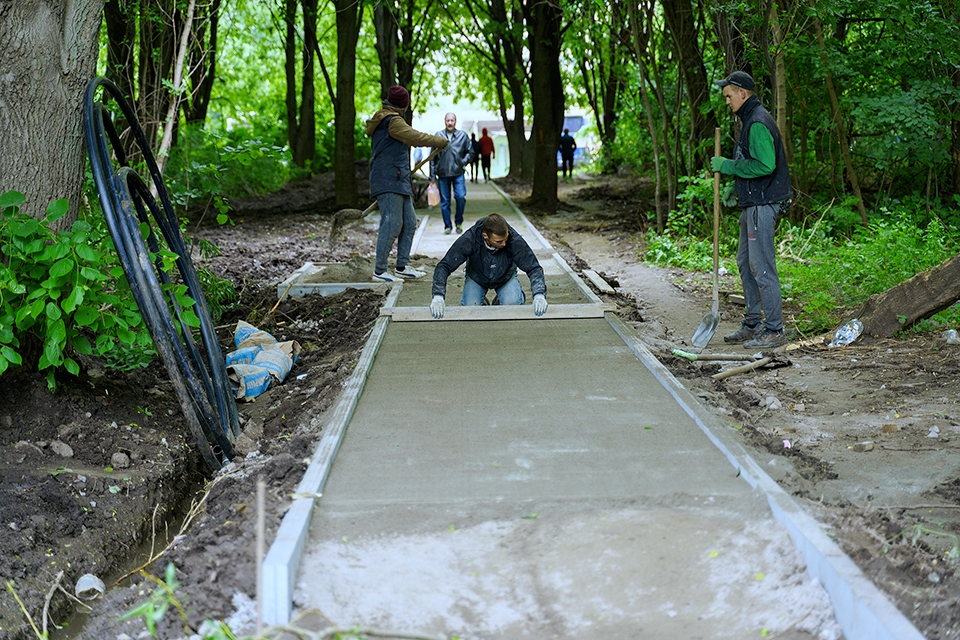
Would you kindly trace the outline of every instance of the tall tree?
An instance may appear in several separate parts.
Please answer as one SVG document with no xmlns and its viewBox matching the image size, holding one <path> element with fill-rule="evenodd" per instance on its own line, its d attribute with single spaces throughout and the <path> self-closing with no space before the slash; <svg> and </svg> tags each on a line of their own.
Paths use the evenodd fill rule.
<svg viewBox="0 0 960 640">
<path fill-rule="evenodd" d="M 363 8 L 363 4 L 354 0 L 334 0 L 336 15 L 337 37 L 337 85 L 336 94 L 332 98 L 334 107 L 335 121 L 334 165 L 335 169 L 335 197 L 337 205 L 346 206 L 354 206 L 359 199 L 355 165 L 355 155 L 356 107 L 355 100 L 357 47 Z"/>
<path fill-rule="evenodd" d="M 689 111 L 691 151 L 699 147 L 700 151 L 696 158 L 691 154 L 689 159 L 696 167 L 705 166 L 708 157 L 712 152 L 708 145 L 701 145 L 702 142 L 711 140 L 716 123 L 716 117 L 713 111 L 708 108 L 710 88 L 701 50 L 700 38 L 693 6 L 691 0 L 661 0 L 665 19 L 678 57 L 681 74 L 684 83 Z"/>
<path fill-rule="evenodd" d="M 579 38 L 573 39 L 568 48 L 573 52 L 582 80 L 582 86 L 594 115 L 601 142 L 604 148 L 611 148 L 615 140 L 619 98 L 625 86 L 624 59 L 630 39 L 624 4 L 617 2 L 602 5 L 592 2 L 580 6 L 580 12 L 576 20 Z M 615 166 L 604 167 L 608 170 L 616 170 Z"/>
<path fill-rule="evenodd" d="M 523 8 L 528 31 L 531 66 L 531 88 L 533 115 L 531 139 L 535 147 L 534 173 L 531 200 L 534 205 L 545 210 L 555 210 L 557 203 L 557 153 L 563 120 L 565 105 L 560 63 L 560 55 L 563 38 L 562 26 L 563 12 L 559 0 L 527 0 Z"/>
<path fill-rule="evenodd" d="M 22 211 L 36 217 L 42 216 L 50 202 L 62 198 L 69 199 L 71 213 L 60 220 L 62 225 L 70 225 L 79 209 L 85 172 L 85 155 L 82 132 L 83 99 L 86 87 L 96 71 L 102 0 L 77 0 L 68 3 L 51 0 L 3 0 L 0 4 L 0 58 L 3 62 L 3 76 L 0 82 L 0 187 L 0 193 L 16 189 L 27 196 Z"/>
<path fill-rule="evenodd" d="M 291 151 L 294 164 L 300 167 L 306 167 L 314 158 L 316 149 L 315 86 L 314 55 L 317 49 L 316 25 L 317 21 L 317 0 L 302 0 L 303 31 L 302 40 L 298 35 L 296 27 L 298 8 L 298 0 L 285 0 L 285 58 L 287 138 Z M 301 51 L 302 65 L 298 108 L 297 73 L 297 51 Z"/>
<path fill-rule="evenodd" d="M 528 144 L 525 127 L 529 78 L 528 60 L 524 56 L 526 45 L 524 18 L 520 5 L 514 1 L 508 4 L 501 0 L 465 0 L 456 4 L 446 3 L 445 8 L 451 21 L 456 24 L 461 36 L 470 48 L 469 53 L 474 59 L 480 61 L 480 69 L 475 72 L 481 87 L 490 87 L 490 92 L 479 94 L 494 102 L 499 113 L 506 133 L 509 156 L 508 177 L 515 178 L 533 175 L 533 157 L 527 150 Z"/>
</svg>

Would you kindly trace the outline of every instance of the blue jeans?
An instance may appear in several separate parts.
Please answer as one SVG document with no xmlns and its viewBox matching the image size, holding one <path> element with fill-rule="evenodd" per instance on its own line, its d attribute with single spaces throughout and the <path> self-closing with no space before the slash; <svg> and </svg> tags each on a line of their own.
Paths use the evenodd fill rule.
<svg viewBox="0 0 960 640">
<path fill-rule="evenodd" d="M 494 305 L 522 305 L 525 301 L 525 296 L 517 277 L 515 274 L 508 282 L 495 289 L 496 295 Z M 478 306 L 482 305 L 488 289 L 478 284 L 467 275 L 464 283 L 460 306 Z"/>
<path fill-rule="evenodd" d="M 774 331 L 783 331 L 782 297 L 780 284 L 775 262 L 776 254 L 774 240 L 778 204 L 747 207 L 743 209 L 739 222 L 740 230 L 737 263 L 744 290 L 745 305 L 744 324 L 754 327 L 761 322 L 761 309 L 764 317 L 764 328 Z"/>
<path fill-rule="evenodd" d="M 388 258 L 394 243 L 398 237 L 396 267 L 402 270 L 408 263 L 417 223 L 413 205 L 412 196 L 395 193 L 385 193 L 377 196 L 381 218 L 376 247 L 375 273 L 380 274 L 386 272 L 388 265 Z"/>
<path fill-rule="evenodd" d="M 453 195 L 456 202 L 456 213 L 455 222 L 457 226 L 462 226 L 464 217 L 466 188 L 464 175 L 450 177 L 438 177 L 437 181 L 440 194 L 440 200 L 441 212 L 445 228 L 449 229 L 452 228 L 451 219 L 451 184 L 453 188 Z"/>
</svg>

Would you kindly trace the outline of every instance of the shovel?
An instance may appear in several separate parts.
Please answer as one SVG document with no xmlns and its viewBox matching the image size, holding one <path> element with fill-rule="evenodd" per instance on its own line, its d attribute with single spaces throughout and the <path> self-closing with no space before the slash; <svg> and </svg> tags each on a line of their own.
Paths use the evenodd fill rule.
<svg viewBox="0 0 960 640">
<path fill-rule="evenodd" d="M 720 195 L 719 191 L 720 179 L 720 172 L 714 172 L 714 223 L 713 246 L 712 300 L 711 311 L 705 315 L 691 340 L 691 344 L 698 348 L 703 348 L 708 344 L 716 331 L 720 320 L 719 307 L 718 277 L 719 263 L 719 232 L 720 210 Z M 715 128 L 715 156 L 720 156 L 720 128 Z"/>
</svg>

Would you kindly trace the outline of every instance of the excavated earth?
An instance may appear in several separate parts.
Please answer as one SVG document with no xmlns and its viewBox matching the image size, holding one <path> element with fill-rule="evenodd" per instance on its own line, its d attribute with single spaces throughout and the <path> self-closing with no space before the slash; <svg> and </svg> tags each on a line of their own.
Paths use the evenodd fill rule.
<svg viewBox="0 0 960 640">
<path fill-rule="evenodd" d="M 9 370 L 0 379 L 0 422 L 3 499 L 0 503 L 0 576 L 11 585 L 0 596 L 0 639 L 34 637 L 27 614 L 41 633 L 45 622 L 53 638 L 150 637 L 142 618 L 118 619 L 149 599 L 170 562 L 175 566 L 182 617 L 172 607 L 156 628 L 156 638 L 187 638 L 207 618 L 229 620 L 235 629 L 248 629 L 255 612 L 256 480 L 266 480 L 266 536 L 270 541 L 319 437 L 325 417 L 354 366 L 383 301 L 384 290 L 350 290 L 336 295 L 277 300 L 277 283 L 306 262 L 333 263 L 368 260 L 374 249 L 375 230 L 364 222 L 348 227 L 331 242 L 332 180 L 323 175 L 269 198 L 234 203 L 232 226 L 191 225 L 190 236 L 217 244 L 220 256 L 195 261 L 234 283 L 241 297 L 216 323 L 222 349 L 230 352 L 236 321 L 245 320 L 283 340 L 298 340 L 303 351 L 286 381 L 239 408 L 243 429 L 234 460 L 212 478 L 204 472 L 164 371 L 160 366 L 121 372 L 87 358 L 79 376 L 61 375 L 52 394 L 41 375 Z M 960 637 L 960 609 L 957 568 L 960 557 L 960 472 L 957 461 L 960 421 L 956 391 L 960 348 L 945 344 L 937 331 L 884 340 L 866 338 L 844 348 L 828 349 L 823 336 L 796 336 L 777 367 L 715 380 L 721 364 L 675 357 L 672 349 L 684 348 L 710 306 L 710 283 L 706 274 L 651 268 L 638 262 L 652 193 L 647 183 L 620 177 L 584 177 L 561 185 L 561 210 L 547 215 L 526 207 L 525 212 L 575 269 L 593 268 L 618 290 L 608 298 L 672 372 L 741 437 L 759 463 L 815 516 L 862 569 L 929 639 Z M 68 597 L 83 574 L 96 574 L 108 587 L 106 595 L 80 605 Z M 737 352 L 737 347 L 724 346 L 718 334 L 736 328 L 741 309 L 725 295 L 721 305 L 722 323 L 710 351 Z M 499 182 L 524 207 L 525 185 Z M 721 290 L 735 293 L 738 280 L 724 275 Z M 799 309 L 787 301 L 788 323 Z"/>
</svg>

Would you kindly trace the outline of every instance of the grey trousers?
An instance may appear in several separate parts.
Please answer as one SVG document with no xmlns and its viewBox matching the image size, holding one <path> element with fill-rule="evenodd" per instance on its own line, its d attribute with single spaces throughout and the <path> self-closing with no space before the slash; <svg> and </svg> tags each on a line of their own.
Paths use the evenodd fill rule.
<svg viewBox="0 0 960 640">
<path fill-rule="evenodd" d="M 737 259 L 737 263 L 743 285 L 745 304 L 744 325 L 755 326 L 762 321 L 766 329 L 774 331 L 783 331 L 782 297 L 779 279 L 775 262 L 776 256 L 774 238 L 777 214 L 779 210 L 779 204 L 750 206 L 743 209 L 739 222 L 740 232 Z"/>
</svg>

